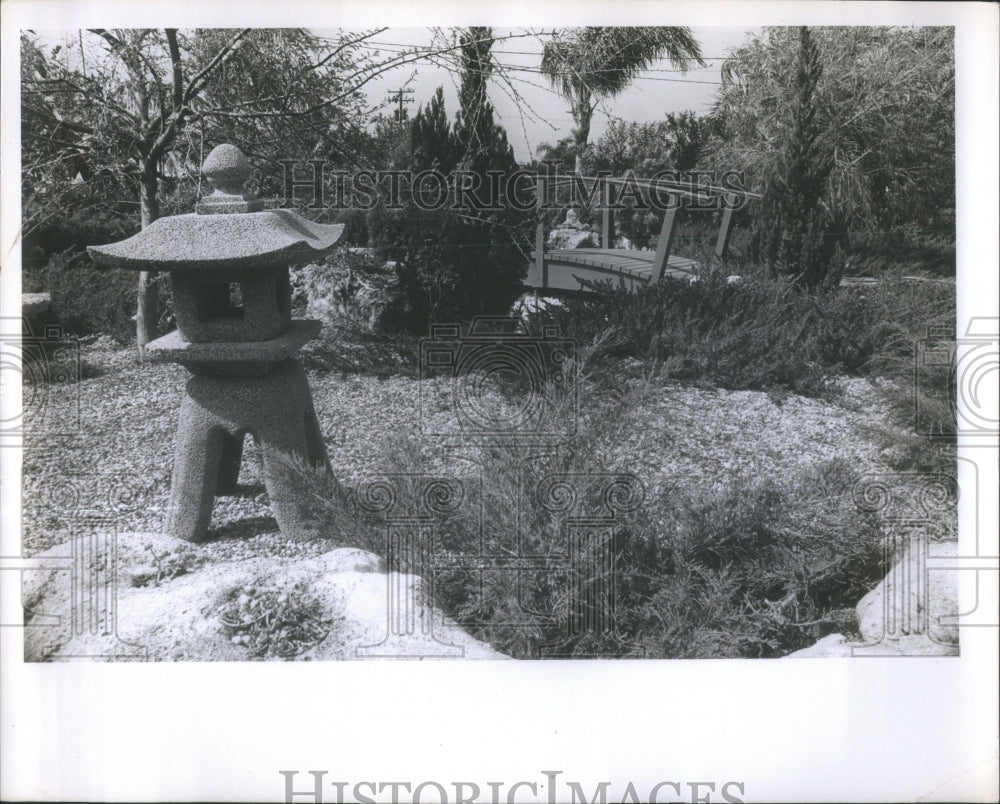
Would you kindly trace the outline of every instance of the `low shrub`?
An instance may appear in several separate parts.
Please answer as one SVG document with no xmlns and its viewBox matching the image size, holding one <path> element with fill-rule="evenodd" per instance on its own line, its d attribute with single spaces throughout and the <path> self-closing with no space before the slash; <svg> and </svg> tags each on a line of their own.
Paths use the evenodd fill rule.
<svg viewBox="0 0 1000 804">
<path fill-rule="evenodd" d="M 621 577 L 636 573 L 646 575 L 646 584 L 628 608 L 627 627 L 636 633 L 636 642 L 650 654 L 695 658 L 716 656 L 775 657 L 809 645 L 828 633 L 856 633 L 853 606 L 885 573 L 881 554 L 883 531 L 876 517 L 857 508 L 852 498 L 858 476 L 843 462 L 833 462 L 808 471 L 791 480 L 760 479 L 696 498 L 683 497 L 655 501 L 646 517 L 663 516 L 668 523 L 666 538 L 642 522 L 636 529 Z M 657 631 L 655 623 L 671 623 L 667 631 Z"/>
<path fill-rule="evenodd" d="M 828 633 L 856 634 L 855 604 L 884 575 L 882 522 L 855 502 L 858 478 L 851 466 L 836 460 L 787 479 L 763 478 L 739 480 L 713 490 L 665 488 L 649 496 L 625 478 L 611 489 L 601 479 L 597 457 L 608 444 L 620 443 L 621 430 L 636 426 L 633 413 L 642 409 L 643 394 L 599 395 L 587 376 L 587 352 L 599 352 L 600 343 L 590 346 L 565 369 L 588 386 L 587 396 L 596 404 L 559 449 L 539 450 L 494 439 L 464 451 L 462 465 L 476 467 L 464 478 L 462 508 L 436 519 L 433 537 L 432 565 L 387 563 L 388 568 L 423 574 L 437 605 L 469 632 L 515 658 L 617 655 L 659 658 L 774 657 L 805 647 Z M 331 485 L 329 479 L 299 467 L 308 482 L 301 488 L 328 533 L 342 543 L 386 554 L 390 520 L 358 504 L 359 490 Z M 397 511 L 420 508 L 421 478 L 451 476 L 416 438 L 395 436 L 387 440 L 377 461 L 396 484 L 391 496 Z M 609 503 L 624 513 L 594 530 L 567 520 L 584 512 L 607 512 Z M 550 393 L 552 422 L 565 417 L 570 400 Z"/>
<path fill-rule="evenodd" d="M 655 285 L 633 291 L 606 285 L 597 299 L 573 300 L 551 313 L 569 337 L 588 338 L 596 331 L 609 330 L 614 334 L 605 356 L 616 359 L 631 357 L 674 365 L 674 378 L 732 389 L 765 389 L 780 386 L 805 395 L 821 393 L 834 369 L 822 361 L 818 330 L 823 314 L 814 301 L 787 278 L 767 276 L 759 272 L 730 281 L 722 271 L 707 272 L 697 281 L 667 279 Z"/>
<path fill-rule="evenodd" d="M 662 658 L 777 657 L 807 646 L 831 632 L 858 636 L 854 606 L 886 573 L 882 553 L 884 531 L 875 514 L 858 509 L 853 500 L 857 477 L 851 467 L 835 461 L 788 481 L 764 479 L 697 496 L 672 490 L 646 501 L 630 521 L 615 523 L 606 533 L 566 553 L 572 536 L 557 514 L 530 494 L 522 511 L 513 504 L 520 488 L 532 488 L 582 462 L 580 452 L 534 462 L 508 447 L 483 453 L 481 499 L 484 529 L 475 515 L 451 519 L 435 533 L 432 593 L 436 604 L 471 633 L 512 657 L 616 655 Z M 349 493 L 330 503 L 341 523 L 335 530 L 346 542 L 385 554 L 383 533 L 388 524 L 371 515 L 349 514 Z M 584 489 L 579 505 L 601 510 L 596 487 Z M 531 558 L 526 568 L 504 570 L 504 557 Z M 414 464 L 397 465 L 401 475 L 413 476 Z M 388 566 L 389 570 L 416 571 L 417 567 Z"/>
<path fill-rule="evenodd" d="M 875 516 L 856 509 L 851 496 L 857 478 L 848 466 L 833 462 L 786 483 L 770 479 L 734 484 L 724 491 L 695 495 L 669 490 L 643 504 L 635 515 L 567 553 L 572 530 L 535 497 L 518 516 L 511 505 L 518 488 L 532 488 L 585 462 L 580 451 L 547 461 L 528 462 L 507 450 L 506 456 L 492 449 L 483 464 L 485 533 L 456 527 L 443 535 L 435 554 L 434 597 L 446 612 L 475 635 L 513 657 L 623 655 L 665 658 L 774 657 L 805 647 L 830 632 L 856 634 L 853 606 L 885 574 L 881 559 L 882 530 Z M 536 558 L 535 567 L 512 572 L 470 570 L 470 558 L 516 554 Z M 584 488 L 576 504 L 587 510 L 602 510 L 596 487 Z"/>
<path fill-rule="evenodd" d="M 939 473 L 955 476 L 956 470 L 957 424 L 957 395 L 954 344 L 956 313 L 955 285 L 949 282 L 915 282 L 896 279 L 885 281 L 865 294 L 874 321 L 878 322 L 878 342 L 868 366 L 869 374 L 887 381 L 881 384 L 893 427 L 879 430 L 878 437 L 897 470 Z"/>
<path fill-rule="evenodd" d="M 106 334 L 122 345 L 135 341 L 135 317 L 137 300 L 137 276 L 135 272 L 120 270 L 103 270 L 96 268 L 88 254 L 77 249 L 70 249 L 53 257 L 45 268 L 44 285 L 51 294 L 53 314 L 66 328 L 69 333 L 79 336 Z"/>
<path fill-rule="evenodd" d="M 126 318 L 122 316 L 120 291 L 124 285 L 124 274 L 97 274 L 84 250 L 86 245 L 111 243 L 134 235 L 139 229 L 138 219 L 107 209 L 88 209 L 31 230 L 22 242 L 22 292 L 49 292 L 53 296 L 53 314 L 62 313 L 57 317 L 77 335 L 110 334 L 121 343 L 128 325 L 124 321 L 135 313 L 135 289 L 133 285 L 132 307 Z"/>
<path fill-rule="evenodd" d="M 924 274 L 935 277 L 954 278 L 956 274 L 956 241 L 954 228 L 939 230 L 926 230 L 913 225 L 888 230 L 851 232 L 850 237 L 850 275 L 876 277 L 897 274 Z"/>
<path fill-rule="evenodd" d="M 779 388 L 807 395 L 821 394 L 837 374 L 888 378 L 913 389 L 913 366 L 916 344 L 930 329 L 953 328 L 955 309 L 955 285 L 945 282 L 918 282 L 889 274 L 873 286 L 828 287 L 811 291 L 798 287 L 790 277 L 772 277 L 757 267 L 711 266 L 695 280 L 666 279 L 655 285 L 633 290 L 607 283 L 592 286 L 597 292 L 585 298 L 568 299 L 544 313 L 568 336 L 583 340 L 605 331 L 612 334 L 602 356 L 609 360 L 633 358 L 672 366 L 671 375 L 680 380 L 738 390 L 763 390 Z M 945 391 L 941 378 L 924 382 L 937 392 Z M 740 276 L 726 275 L 731 270 L 742 270 Z M 933 427 L 947 427 L 939 417 Z"/>
<path fill-rule="evenodd" d="M 140 229 L 138 217 L 133 214 L 124 214 L 121 210 L 87 209 L 55 220 L 45 226 L 32 230 L 22 243 L 22 271 L 42 271 L 48 260 L 69 250 L 79 250 L 85 246 L 111 243 L 134 235 Z"/>
</svg>

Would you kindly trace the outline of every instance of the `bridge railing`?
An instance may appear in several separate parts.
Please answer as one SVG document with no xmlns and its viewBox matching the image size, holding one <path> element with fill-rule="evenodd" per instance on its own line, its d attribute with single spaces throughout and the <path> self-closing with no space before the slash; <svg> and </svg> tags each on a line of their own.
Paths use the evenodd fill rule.
<svg viewBox="0 0 1000 804">
<path fill-rule="evenodd" d="M 536 208 L 540 215 L 535 240 L 535 255 L 539 276 L 545 276 L 544 257 L 546 239 L 544 211 L 560 207 L 549 203 L 558 197 L 559 188 L 567 186 L 584 194 L 586 201 L 597 199 L 595 207 L 601 211 L 600 237 L 602 250 L 612 250 L 615 237 L 615 218 L 616 204 L 612 200 L 612 188 L 630 186 L 656 194 L 659 205 L 665 208 L 650 280 L 656 282 L 662 275 L 670 255 L 679 214 L 694 201 L 703 209 L 722 209 L 722 219 L 716 242 L 715 252 L 718 257 L 724 257 L 728 249 L 735 212 L 751 201 L 762 198 L 759 194 L 736 188 L 701 183 L 676 181 L 660 177 L 654 178 L 599 176 L 584 176 L 577 174 L 551 174 L 539 173 L 536 182 Z M 667 203 L 662 203 L 663 195 L 667 196 Z"/>
</svg>

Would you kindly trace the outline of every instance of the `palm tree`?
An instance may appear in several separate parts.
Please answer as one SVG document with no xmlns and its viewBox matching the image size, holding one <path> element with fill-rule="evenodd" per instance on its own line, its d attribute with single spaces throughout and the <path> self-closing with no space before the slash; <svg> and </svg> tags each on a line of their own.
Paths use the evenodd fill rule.
<svg viewBox="0 0 1000 804">
<path fill-rule="evenodd" d="M 620 94 L 638 74 L 658 59 L 666 58 L 682 71 L 694 64 L 704 66 L 699 45 L 687 27 L 585 27 L 560 31 L 544 47 L 540 69 L 556 90 L 569 101 L 576 128 L 574 132 L 576 147 L 576 171 L 581 173 L 582 153 L 588 142 L 592 115 L 598 101 Z"/>
</svg>

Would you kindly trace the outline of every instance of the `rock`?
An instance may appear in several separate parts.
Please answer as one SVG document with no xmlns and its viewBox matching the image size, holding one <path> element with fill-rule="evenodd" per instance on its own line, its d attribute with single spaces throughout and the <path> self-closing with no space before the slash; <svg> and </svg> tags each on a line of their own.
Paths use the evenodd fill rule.
<svg viewBox="0 0 1000 804">
<path fill-rule="evenodd" d="M 524 294 L 514 302 L 511 308 L 511 315 L 527 320 L 530 316 L 545 312 L 551 308 L 564 306 L 562 302 L 559 298 L 540 296 L 536 298 L 535 294 L 530 292 Z"/>
<path fill-rule="evenodd" d="M 789 654 L 784 658 L 818 658 L 847 657 L 851 656 L 852 643 L 848 641 L 846 637 L 840 634 L 831 634 L 817 641 L 814 645 Z"/>
<path fill-rule="evenodd" d="M 51 304 L 51 294 L 47 293 L 22 293 L 22 315 L 30 319 L 37 317 L 49 311 Z"/>
<path fill-rule="evenodd" d="M 851 642 L 841 635 L 835 634 L 823 638 L 812 646 L 787 655 L 782 658 L 842 658 L 883 656 L 887 657 L 920 656 L 957 656 L 957 646 L 938 645 L 922 635 L 905 636 L 898 639 L 886 640 L 875 643 Z"/>
<path fill-rule="evenodd" d="M 337 572 L 358 572 L 365 573 L 380 572 L 383 566 L 380 557 L 370 552 L 357 548 L 338 548 L 330 553 L 326 554 L 330 571 Z"/>
<path fill-rule="evenodd" d="M 866 642 L 877 642 L 887 637 L 919 636 L 923 641 L 958 648 L 958 626 L 940 623 L 942 618 L 956 618 L 958 613 L 957 589 L 958 580 L 956 571 L 928 569 L 926 573 L 927 585 L 925 590 L 919 580 L 924 566 L 923 557 L 914 549 L 907 549 L 903 557 L 892 569 L 883 581 L 860 601 L 857 607 L 861 633 Z M 930 561 L 936 558 L 954 558 L 957 554 L 957 541 L 928 542 L 926 558 Z"/>
<path fill-rule="evenodd" d="M 865 656 L 956 656 L 959 652 L 958 626 L 941 623 L 942 618 L 955 618 L 958 614 L 957 590 L 958 584 L 957 573 L 952 570 L 925 567 L 923 557 L 914 549 L 907 549 L 903 557 L 879 584 L 860 601 L 856 607 L 862 641 L 852 643 L 840 634 L 829 635 L 808 648 L 789 654 L 786 658 L 807 658 Z M 928 542 L 926 558 L 933 565 L 933 559 L 947 559 L 957 557 L 957 541 Z M 920 581 L 926 568 L 926 589 Z"/>
<path fill-rule="evenodd" d="M 314 628 L 315 635 L 295 658 L 314 660 L 397 657 L 416 658 L 507 658 L 488 645 L 470 636 L 431 605 L 422 602 L 423 582 L 417 575 L 380 572 L 380 557 L 356 548 L 335 548 L 314 557 L 258 557 L 229 561 L 205 561 L 204 549 L 165 535 L 124 533 L 117 536 L 114 562 L 98 562 L 94 576 L 81 579 L 96 592 L 74 607 L 80 596 L 74 590 L 72 543 L 62 544 L 34 557 L 51 569 L 24 571 L 25 661 L 46 661 L 77 657 L 109 660 L 158 661 L 246 661 L 260 654 L 255 629 L 265 622 L 255 613 L 251 625 L 225 624 L 219 616 L 245 598 L 264 606 L 284 596 L 281 610 L 289 608 Z M 176 577 L 134 584 L 141 566 L 148 570 L 147 542 L 162 564 L 171 556 L 188 557 L 189 569 Z M 274 626 L 274 638 L 283 639 L 297 628 L 286 623 Z M 117 566 L 113 582 L 105 585 L 101 567 Z M 106 600 L 100 594 L 105 587 L 114 595 Z M 260 658 L 275 659 L 277 655 L 265 654 Z"/>
<path fill-rule="evenodd" d="M 51 324 L 55 324 L 56 320 L 51 307 L 51 294 L 47 293 L 23 293 L 21 297 L 22 303 L 22 334 L 26 336 L 34 336 L 40 338 L 44 338 L 46 334 L 46 327 Z"/>
</svg>

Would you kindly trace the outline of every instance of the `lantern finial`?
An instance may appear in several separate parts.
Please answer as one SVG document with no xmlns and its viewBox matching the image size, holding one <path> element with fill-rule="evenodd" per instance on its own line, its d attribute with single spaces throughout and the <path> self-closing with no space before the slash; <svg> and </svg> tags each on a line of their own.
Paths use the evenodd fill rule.
<svg viewBox="0 0 1000 804">
<path fill-rule="evenodd" d="M 251 175 L 251 166 L 248 159 L 238 147 L 228 144 L 220 144 L 213 149 L 206 158 L 202 166 L 201 171 L 213 188 L 214 192 L 200 200 L 196 206 L 197 214 L 217 214 L 251 212 L 263 210 L 263 203 L 244 191 L 243 187 Z"/>
</svg>

